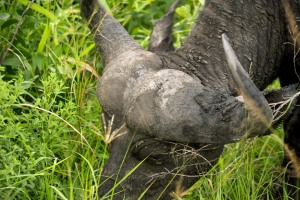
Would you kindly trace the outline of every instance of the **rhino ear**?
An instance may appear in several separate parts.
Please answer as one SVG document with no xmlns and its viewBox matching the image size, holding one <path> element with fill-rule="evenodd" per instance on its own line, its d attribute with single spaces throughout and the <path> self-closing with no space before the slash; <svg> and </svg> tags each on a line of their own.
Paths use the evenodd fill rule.
<svg viewBox="0 0 300 200">
<path fill-rule="evenodd" d="M 268 127 L 270 126 L 273 118 L 272 111 L 268 104 L 266 99 L 253 82 L 249 77 L 239 61 L 232 47 L 229 42 L 229 40 L 226 34 L 222 34 L 222 41 L 225 54 L 229 69 L 230 72 L 234 81 L 237 85 L 238 89 L 244 100 L 245 105 L 248 111 L 249 116 L 255 121 L 262 122 Z"/>
<path fill-rule="evenodd" d="M 169 9 L 167 14 L 164 16 L 158 21 L 155 24 L 150 37 L 150 41 L 148 50 L 151 51 L 170 51 L 174 50 L 173 43 L 173 35 L 172 37 L 173 23 L 174 13 L 181 0 L 176 0 Z"/>
<path fill-rule="evenodd" d="M 80 5 L 82 14 L 87 21 L 91 30 L 94 35 L 94 39 L 97 47 L 103 59 L 104 65 L 108 64 L 114 58 L 124 52 L 128 52 L 133 51 L 138 49 L 142 49 L 140 45 L 135 41 L 131 37 L 123 27 L 113 18 L 97 0 L 81 0 Z"/>
</svg>

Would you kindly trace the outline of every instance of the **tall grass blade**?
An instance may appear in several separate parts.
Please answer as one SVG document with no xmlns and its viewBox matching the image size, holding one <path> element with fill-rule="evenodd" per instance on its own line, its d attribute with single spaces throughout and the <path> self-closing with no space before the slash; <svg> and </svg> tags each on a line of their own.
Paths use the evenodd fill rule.
<svg viewBox="0 0 300 200">
<path fill-rule="evenodd" d="M 33 3 L 31 7 L 31 9 L 36 11 L 44 15 L 49 18 L 52 22 L 56 22 L 57 20 L 57 19 L 54 14 L 50 12 L 46 9 L 35 3 Z M 17 1 L 25 6 L 26 6 L 31 2 L 28 0 L 17 0 Z"/>
<path fill-rule="evenodd" d="M 56 22 L 57 20 L 56 16 L 52 13 L 46 9 L 35 3 L 33 3 L 31 7 L 31 9 L 36 11 L 44 15 L 48 18 L 53 22 Z M 20 3 L 26 6 L 31 2 L 28 0 L 16 0 Z"/>
<path fill-rule="evenodd" d="M 41 52 L 43 51 L 46 44 L 47 42 L 48 37 L 49 39 L 50 32 L 50 28 L 48 23 L 45 27 L 44 31 L 38 46 L 37 52 Z"/>
<path fill-rule="evenodd" d="M 53 186 L 49 186 L 53 189 L 54 189 L 54 190 L 59 196 L 62 200 L 67 200 L 69 199 L 65 197 L 62 192 L 57 189 L 57 188 Z"/>
<path fill-rule="evenodd" d="M 111 12 L 110 8 L 107 3 L 106 0 L 99 0 L 100 4 L 109 12 Z"/>
</svg>

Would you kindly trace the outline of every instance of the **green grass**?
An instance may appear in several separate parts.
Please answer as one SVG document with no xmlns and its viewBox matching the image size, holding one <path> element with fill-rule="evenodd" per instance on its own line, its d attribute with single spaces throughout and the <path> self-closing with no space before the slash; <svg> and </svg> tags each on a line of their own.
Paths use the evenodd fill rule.
<svg viewBox="0 0 300 200">
<path fill-rule="evenodd" d="M 217 165 L 195 185 L 195 189 L 191 199 L 243 199 L 247 200 L 264 199 L 273 199 L 278 196 L 279 185 L 282 185 L 283 170 L 281 167 L 281 161 L 283 157 L 282 143 L 281 138 L 274 134 L 263 138 L 258 138 L 241 142 L 240 143 L 227 145 Z"/>
<path fill-rule="evenodd" d="M 0 59 L 4 57 L 0 73 L 0 199 L 97 199 L 97 189 L 100 184 L 100 176 L 102 168 L 109 155 L 107 145 L 104 141 L 104 132 L 101 126 L 101 108 L 98 103 L 95 91 L 97 76 L 93 69 L 97 70 L 101 75 L 102 67 L 101 58 L 97 52 L 90 33 L 80 14 L 78 2 L 71 0 L 57 1 L 38 0 L 24 13 L 30 0 L 0 0 Z M 274 192 L 282 182 L 282 170 L 280 166 L 283 157 L 282 136 L 282 128 L 277 133 L 267 137 L 253 139 L 234 144 L 227 145 L 219 162 L 209 173 L 199 180 L 189 192 L 185 199 L 273 199 Z M 154 22 L 165 12 L 172 2 L 163 0 L 111 0 L 107 2 L 114 15 L 129 32 L 145 49 L 148 45 L 149 35 Z M 179 47 L 189 31 L 203 2 L 199 0 L 186 1 L 177 9 L 176 22 L 174 26 L 175 46 Z M 5 51 L 7 55 L 3 57 Z"/>
</svg>

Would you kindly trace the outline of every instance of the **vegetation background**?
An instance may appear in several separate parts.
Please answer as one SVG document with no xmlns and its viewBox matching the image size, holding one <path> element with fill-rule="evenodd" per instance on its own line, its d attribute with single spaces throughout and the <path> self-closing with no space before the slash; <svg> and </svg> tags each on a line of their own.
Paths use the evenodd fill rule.
<svg viewBox="0 0 300 200">
<path fill-rule="evenodd" d="M 97 193 L 102 167 L 109 155 L 107 134 L 108 130 L 101 127 L 101 109 L 94 90 L 103 68 L 100 57 L 96 50 L 90 33 L 84 21 L 80 15 L 79 2 L 74 0 L 0 0 L 0 199 L 99 199 Z M 188 191 L 182 191 L 180 199 L 275 199 L 278 188 L 284 184 L 281 163 L 283 156 L 282 128 L 278 128 L 273 135 L 243 141 L 239 143 L 227 145 L 224 152 L 217 165 Z M 163 15 L 173 1 L 161 0 L 107 0 L 107 4 L 115 17 L 143 47 L 147 48 L 150 33 L 155 21 Z M 184 0 L 180 7 L 176 11 L 176 21 L 174 26 L 175 46 L 179 47 L 189 31 L 205 0 Z"/>
</svg>

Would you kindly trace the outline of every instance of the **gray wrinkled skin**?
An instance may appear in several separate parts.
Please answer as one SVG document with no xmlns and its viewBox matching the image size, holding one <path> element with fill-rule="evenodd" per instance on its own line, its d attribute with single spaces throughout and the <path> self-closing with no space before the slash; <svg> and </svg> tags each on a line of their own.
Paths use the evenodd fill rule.
<svg viewBox="0 0 300 200">
<path fill-rule="evenodd" d="M 286 42 L 285 26 L 282 5 L 276 0 L 229 1 L 207 0 L 204 9 L 200 14 L 189 36 L 179 49 L 172 51 L 170 29 L 174 8 L 170 9 L 169 14 L 163 18 L 155 28 L 151 38 L 160 38 L 161 43 L 151 42 L 149 51 L 143 50 L 128 34 L 118 22 L 93 0 L 82 0 L 81 9 L 94 35 L 95 42 L 105 65 L 103 76 L 97 88 L 97 93 L 100 103 L 107 118 L 115 117 L 114 128 L 118 128 L 125 123 L 127 133 L 114 140 L 111 145 L 111 155 L 102 172 L 99 196 L 106 198 L 113 194 L 115 199 L 138 199 L 142 194 L 144 199 L 172 199 L 171 195 L 176 189 L 176 185 L 186 189 L 193 185 L 203 173 L 208 171 L 217 161 L 222 151 L 224 144 L 237 141 L 250 136 L 262 135 L 268 130 L 272 116 L 265 122 L 261 122 L 260 109 L 270 110 L 261 92 L 252 92 L 264 89 L 272 80 L 278 76 L 279 68 L 284 56 L 283 42 Z M 221 36 L 223 32 L 227 34 L 240 62 L 253 81 L 248 80 L 244 91 L 234 75 L 241 71 L 231 72 L 228 68 L 228 63 L 223 49 Z M 118 182 L 137 165 L 135 171 L 121 183 Z M 243 79 L 247 79 L 248 75 L 240 74 Z M 233 66 L 239 62 L 233 61 Z M 295 88 L 290 90 L 294 94 Z"/>
</svg>

